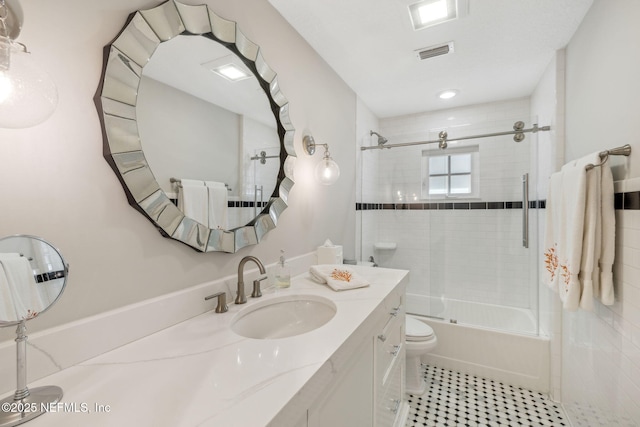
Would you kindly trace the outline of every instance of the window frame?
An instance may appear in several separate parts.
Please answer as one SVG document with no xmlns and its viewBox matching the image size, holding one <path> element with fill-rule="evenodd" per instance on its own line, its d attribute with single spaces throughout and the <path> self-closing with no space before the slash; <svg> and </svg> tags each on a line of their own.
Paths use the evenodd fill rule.
<svg viewBox="0 0 640 427">
<path fill-rule="evenodd" d="M 476 199 L 480 197 L 479 188 L 479 176 L 480 172 L 479 149 L 478 145 L 447 148 L 444 151 L 440 149 L 428 149 L 422 151 L 422 172 L 421 199 Z M 470 172 L 451 172 L 451 168 L 452 156 L 470 154 Z M 466 193 L 452 193 L 451 188 L 451 179 L 456 176 L 470 176 L 470 192 Z M 438 157 L 446 157 L 446 173 L 430 173 L 429 159 Z M 430 179 L 434 177 L 446 177 L 446 193 L 441 193 L 435 194 L 431 193 Z"/>
</svg>

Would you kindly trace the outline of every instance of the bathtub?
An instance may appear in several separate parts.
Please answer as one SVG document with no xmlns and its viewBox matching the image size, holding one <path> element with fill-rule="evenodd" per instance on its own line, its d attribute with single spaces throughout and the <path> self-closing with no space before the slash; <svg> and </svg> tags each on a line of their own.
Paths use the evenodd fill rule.
<svg viewBox="0 0 640 427">
<path fill-rule="evenodd" d="M 494 305 L 444 299 L 412 294 L 407 294 L 406 305 L 407 312 L 432 327 L 438 339 L 438 345 L 435 350 L 423 357 L 423 363 L 490 379 L 544 393 L 549 393 L 550 357 L 550 342 L 548 338 L 538 336 L 535 318 L 528 310 Z"/>
</svg>

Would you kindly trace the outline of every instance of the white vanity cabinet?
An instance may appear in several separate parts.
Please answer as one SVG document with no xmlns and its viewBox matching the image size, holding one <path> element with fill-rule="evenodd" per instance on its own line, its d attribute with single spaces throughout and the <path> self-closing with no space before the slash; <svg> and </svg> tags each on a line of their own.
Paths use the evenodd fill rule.
<svg viewBox="0 0 640 427">
<path fill-rule="evenodd" d="M 352 427 L 356 426 L 399 427 L 404 425 L 408 411 L 408 405 L 404 398 L 405 351 L 404 346 L 404 294 L 395 293 L 388 296 L 375 313 L 375 322 L 364 340 L 352 347 L 344 363 L 340 362 L 341 357 L 337 355 L 334 378 L 309 410 L 307 422 L 307 427 Z"/>
<path fill-rule="evenodd" d="M 380 427 L 385 426 L 403 426 L 406 420 L 408 409 L 408 404 L 404 398 L 405 382 L 405 318 L 404 295 L 392 295 L 393 298 L 386 301 L 387 316 L 379 334 L 375 338 L 374 364 L 375 368 L 374 380 L 375 394 L 375 425 Z"/>
<path fill-rule="evenodd" d="M 345 364 L 343 374 L 338 376 L 327 389 L 323 392 L 322 396 L 308 412 L 308 427 L 338 427 L 373 426 L 374 413 L 373 408 L 373 341 L 369 339 L 358 347 L 352 358 Z"/>
<path fill-rule="evenodd" d="M 403 427 L 409 407 L 404 400 L 404 295 L 409 278 L 406 270 L 353 266 L 355 271 L 370 282 L 370 286 L 338 293 L 314 281 L 306 274 L 294 277 L 291 288 L 286 290 L 266 289 L 260 299 L 249 299 L 246 305 L 230 305 L 228 313 L 207 312 L 110 350 L 34 382 L 34 386 L 54 384 L 64 389 L 63 401 L 75 406 L 85 402 L 108 405 L 114 410 L 83 413 L 59 411 L 54 414 L 46 414 L 29 422 L 32 427 L 63 427 L 81 425 L 104 427 L 130 424 L 133 416 L 138 427 L 173 427 L 177 426 L 233 427 Z M 334 317 L 324 325 L 304 334 L 278 339 L 245 338 L 231 329 L 240 312 L 255 305 L 266 306 L 286 295 L 302 300 L 328 299 L 337 307 Z M 141 307 L 158 319 L 164 319 L 168 312 L 179 312 L 187 299 L 201 300 L 203 288 L 197 287 L 183 295 L 171 295 L 91 320 L 91 331 L 102 331 L 105 322 L 125 325 L 140 312 Z M 75 348 L 72 337 L 82 336 L 90 340 L 95 334 L 87 331 L 87 323 L 81 322 L 69 329 L 59 328 L 45 336 L 40 345 L 61 341 L 66 344 L 55 348 Z M 156 397 L 152 399 L 135 399 L 140 395 Z M 183 390 L 190 390 L 187 401 Z M 176 402 L 173 406 L 157 402 Z"/>
</svg>

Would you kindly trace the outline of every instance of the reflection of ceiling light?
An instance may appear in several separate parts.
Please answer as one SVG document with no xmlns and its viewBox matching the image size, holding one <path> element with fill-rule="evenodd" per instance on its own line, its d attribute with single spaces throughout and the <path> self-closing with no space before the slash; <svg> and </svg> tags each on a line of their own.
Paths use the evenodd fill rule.
<svg viewBox="0 0 640 427">
<path fill-rule="evenodd" d="M 202 64 L 203 67 L 213 72 L 230 81 L 240 81 L 252 77 L 252 74 L 246 66 L 234 55 L 228 55 L 221 58 L 216 59 Z"/>
<path fill-rule="evenodd" d="M 449 90 L 445 90 L 439 93 L 438 92 L 438 97 L 442 99 L 450 99 L 454 97 L 458 94 L 458 91 L 453 89 Z"/>
<path fill-rule="evenodd" d="M 214 72 L 232 81 L 237 81 L 251 77 L 249 75 L 235 65 L 233 64 L 227 64 L 216 68 L 212 70 Z"/>
<path fill-rule="evenodd" d="M 424 0 L 408 6 L 414 30 L 418 30 L 457 18 L 457 13 L 456 0 Z"/>
</svg>

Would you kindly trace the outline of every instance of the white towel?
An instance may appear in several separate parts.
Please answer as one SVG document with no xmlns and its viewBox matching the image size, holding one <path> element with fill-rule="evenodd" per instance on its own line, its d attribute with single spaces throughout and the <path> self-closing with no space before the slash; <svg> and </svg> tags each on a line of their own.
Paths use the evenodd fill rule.
<svg viewBox="0 0 640 427">
<path fill-rule="evenodd" d="M 181 186 L 179 190 L 178 201 L 178 208 L 187 216 L 204 225 L 208 225 L 208 190 L 203 181 L 186 179 L 181 179 Z"/>
<path fill-rule="evenodd" d="M 228 191 L 226 186 L 220 182 L 206 181 L 205 184 L 208 190 L 208 222 L 209 228 L 216 229 L 222 229 L 226 230 L 228 227 Z"/>
<path fill-rule="evenodd" d="M 615 252 L 615 220 L 613 180 L 609 163 L 602 163 L 599 153 L 593 153 L 575 162 L 580 167 L 585 167 L 589 164 L 600 165 L 587 171 L 585 222 L 580 278 L 582 286 L 582 293 L 580 307 L 589 310 L 593 309 L 593 298 L 599 298 L 603 304 L 612 305 L 614 300 L 612 269 Z"/>
<path fill-rule="evenodd" d="M 339 291 L 369 286 L 369 282 L 352 271 L 343 267 L 343 265 L 335 264 L 323 264 L 319 265 L 311 266 L 310 271 L 311 274 L 315 279 L 321 283 L 325 283 L 335 291 Z"/>
<path fill-rule="evenodd" d="M 25 257 L 7 257 L 0 255 L 0 263 L 4 271 L 13 300 L 16 316 L 16 320 L 34 317 L 49 305 L 44 301 L 36 283 L 30 263 Z"/>
<path fill-rule="evenodd" d="M 601 195 L 602 199 L 601 204 L 601 250 L 599 263 L 600 273 L 600 280 L 596 295 L 604 305 L 612 305 L 614 301 L 613 273 L 612 272 L 615 254 L 615 219 L 614 196 L 614 187 L 612 173 L 609 164 L 605 163 L 601 168 Z"/>
<path fill-rule="evenodd" d="M 600 153 L 593 153 L 580 159 L 567 163 L 560 172 L 553 174 L 550 180 L 546 211 L 547 219 L 544 250 L 545 262 L 544 281 L 559 293 L 564 308 L 575 311 L 578 307 L 592 311 L 594 297 L 598 297 L 605 304 L 610 305 L 614 302 L 612 272 L 612 268 L 615 249 L 615 217 L 613 201 L 613 181 L 610 169 L 607 164 L 586 170 L 588 164 L 601 165 Z"/>
<path fill-rule="evenodd" d="M 563 166 L 563 170 L 570 168 L 576 168 L 578 172 L 584 171 L 586 177 L 585 188 L 584 222 L 582 236 L 582 244 L 581 261 L 579 277 L 581 293 L 579 307 L 588 310 L 593 310 L 594 278 L 596 285 L 599 281 L 599 275 L 598 260 L 600 255 L 601 241 L 601 204 L 600 183 L 601 171 L 599 167 L 586 170 L 588 164 L 599 164 L 601 161 L 598 153 L 593 153 L 582 158 Z M 564 190 L 572 191 L 570 187 Z"/>
<path fill-rule="evenodd" d="M 573 311 L 579 307 L 582 292 L 580 282 L 578 278 L 581 266 L 584 221 L 586 198 L 585 190 L 586 186 L 586 172 L 584 167 L 580 168 L 575 165 L 565 165 L 560 172 L 555 173 L 551 176 L 546 208 L 546 226 L 544 250 L 545 264 L 545 274 L 544 279 L 547 284 L 559 293 L 564 308 Z"/>
</svg>

